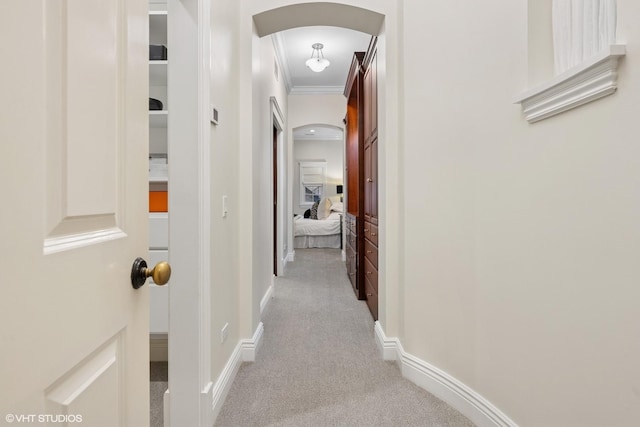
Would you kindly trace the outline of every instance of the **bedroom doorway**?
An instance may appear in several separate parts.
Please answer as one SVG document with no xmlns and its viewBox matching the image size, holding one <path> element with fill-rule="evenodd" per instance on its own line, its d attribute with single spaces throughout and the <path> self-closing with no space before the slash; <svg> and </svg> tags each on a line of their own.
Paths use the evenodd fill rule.
<svg viewBox="0 0 640 427">
<path fill-rule="evenodd" d="M 344 165 L 344 133 L 340 123 L 342 111 L 332 112 L 332 116 L 324 113 L 333 109 L 321 108 L 307 108 L 300 115 L 302 120 L 307 120 L 308 124 L 293 128 L 293 157 L 294 177 L 292 198 L 293 202 L 294 224 L 293 230 L 294 238 L 294 249 L 308 249 L 321 248 L 342 249 L 342 218 L 343 210 L 339 190 L 343 188 Z M 310 211 L 316 205 L 314 215 Z"/>
</svg>

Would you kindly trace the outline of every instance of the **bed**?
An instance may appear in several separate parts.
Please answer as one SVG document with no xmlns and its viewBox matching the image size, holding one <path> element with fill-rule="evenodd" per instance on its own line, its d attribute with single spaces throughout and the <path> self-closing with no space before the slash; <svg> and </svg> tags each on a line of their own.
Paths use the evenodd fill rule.
<svg viewBox="0 0 640 427">
<path fill-rule="evenodd" d="M 342 248 L 342 203 L 336 203 L 332 204 L 329 202 L 325 207 L 325 211 L 328 207 L 328 212 L 322 212 L 322 207 L 318 210 L 317 219 L 311 218 L 305 218 L 301 215 L 294 216 L 294 248 Z"/>
</svg>

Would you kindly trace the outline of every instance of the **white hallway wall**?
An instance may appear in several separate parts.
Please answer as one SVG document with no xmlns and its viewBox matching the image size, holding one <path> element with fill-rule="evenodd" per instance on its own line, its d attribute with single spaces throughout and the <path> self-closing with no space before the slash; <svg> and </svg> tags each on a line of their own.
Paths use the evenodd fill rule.
<svg viewBox="0 0 640 427">
<path fill-rule="evenodd" d="M 241 339 L 251 337 L 260 319 L 259 304 L 271 283 L 271 148 L 270 97 L 275 97 L 286 117 L 287 99 L 283 83 L 276 81 L 273 72 L 275 56 L 270 38 L 241 39 L 237 34 L 242 21 L 238 2 L 216 2 L 211 9 L 210 102 L 220 111 L 220 124 L 211 128 L 211 179 L 210 183 L 211 223 L 210 251 L 211 255 L 211 377 L 214 382 L 224 373 L 224 369 Z M 253 109 L 243 109 L 238 99 L 244 94 L 255 100 Z M 229 323 L 227 340 L 221 344 L 220 332 L 225 323 Z M 222 217 L 222 196 L 227 196 L 228 216 Z M 237 54 L 244 41 L 250 55 L 246 57 Z M 250 22 L 245 31 L 251 32 Z M 244 138 L 249 144 L 239 143 Z"/>
<path fill-rule="evenodd" d="M 239 172 L 248 167 L 252 169 L 252 190 L 244 195 L 246 201 L 251 198 L 250 206 L 242 207 L 245 214 L 250 215 L 246 224 L 251 224 L 251 237 L 252 243 L 250 248 L 252 260 L 251 299 L 242 299 L 242 304 L 251 301 L 250 317 L 242 318 L 245 333 L 253 333 L 260 322 L 260 304 L 272 283 L 273 267 L 272 227 L 273 222 L 272 207 L 272 156 L 271 97 L 275 97 L 287 123 L 288 99 L 283 79 L 276 80 L 274 72 L 275 51 L 270 37 L 259 37 L 254 33 L 252 37 L 252 81 L 251 85 L 252 107 L 252 121 L 243 120 L 243 127 L 250 123 L 252 135 L 251 162 L 245 162 L 242 157 Z M 288 135 L 285 135 L 284 145 L 288 144 Z M 245 15 L 244 19 L 249 18 L 247 23 L 252 24 L 252 20 Z M 288 222 L 284 227 L 289 227 Z"/>
<path fill-rule="evenodd" d="M 392 84 L 398 72 L 401 84 L 382 94 L 382 103 L 402 116 L 399 125 L 387 117 L 381 131 L 385 132 L 381 195 L 387 228 L 393 226 L 392 197 L 402 215 L 397 235 L 398 250 L 382 259 L 386 272 L 397 270 L 397 282 L 384 276 L 385 329 L 401 339 L 406 351 L 436 366 L 473 388 L 521 425 L 567 426 L 632 425 L 640 418 L 640 345 L 638 338 L 640 319 L 637 256 L 640 251 L 640 199 L 638 194 L 640 146 L 636 143 L 639 124 L 633 112 L 638 100 L 640 80 L 631 73 L 640 51 L 631 41 L 620 71 L 618 94 L 535 125 L 527 125 L 512 100 L 527 87 L 529 69 L 527 65 L 527 1 L 472 1 L 435 3 L 407 0 L 400 2 L 399 40 L 389 40 L 383 72 Z M 252 258 L 265 257 L 270 241 L 263 231 L 239 226 L 238 310 L 241 337 L 250 337 L 259 320 L 259 304 L 270 267 Z M 240 3 L 239 63 L 239 106 L 243 118 L 262 129 L 265 105 L 246 112 L 252 98 L 251 36 L 251 15 L 294 2 L 280 0 L 246 0 Z M 262 147 L 252 138 L 255 132 L 239 127 L 239 224 L 252 224 L 261 204 L 255 190 L 267 169 L 259 160 Z M 631 0 L 619 0 L 619 40 L 639 40 L 640 6 Z M 354 0 L 346 3 L 371 8 L 395 18 L 396 2 Z M 394 21 L 386 22 L 392 36 Z M 396 179 L 392 169 L 404 172 Z"/>
<path fill-rule="evenodd" d="M 236 53 L 238 48 L 237 27 L 239 12 L 238 6 L 228 2 L 220 2 L 211 11 L 211 34 L 210 38 L 212 47 L 210 66 L 210 100 L 220 112 L 220 121 L 218 126 L 211 126 L 211 171 L 211 229 L 212 237 L 210 241 L 211 265 L 211 317 L 212 377 L 215 381 L 237 345 L 239 339 L 244 337 L 239 329 L 239 290 L 237 286 L 242 257 L 238 245 L 238 230 L 244 226 L 240 221 L 239 202 L 239 184 L 240 178 L 237 166 L 241 158 L 237 142 L 240 123 L 240 116 L 237 102 L 239 59 Z M 229 335 L 225 343 L 221 343 L 220 332 L 225 323 L 229 323 Z M 222 218 L 222 196 L 227 196 L 229 214 Z"/>
<path fill-rule="evenodd" d="M 628 40 L 628 53 L 621 66 L 617 94 L 534 125 L 527 125 L 513 99 L 527 87 L 527 1 L 476 1 L 428 3 L 417 1 L 404 1 L 404 172 L 404 256 L 403 341 L 405 350 L 441 368 L 479 392 L 522 426 L 632 426 L 640 421 L 640 294 L 638 260 L 640 252 L 640 198 L 638 194 L 640 147 L 637 143 L 640 127 L 635 110 L 639 100 L 640 78 L 634 69 L 640 56 L 639 39 L 640 4 L 632 0 L 618 0 L 619 40 Z M 543 75 L 532 63 L 532 74 Z"/>
</svg>

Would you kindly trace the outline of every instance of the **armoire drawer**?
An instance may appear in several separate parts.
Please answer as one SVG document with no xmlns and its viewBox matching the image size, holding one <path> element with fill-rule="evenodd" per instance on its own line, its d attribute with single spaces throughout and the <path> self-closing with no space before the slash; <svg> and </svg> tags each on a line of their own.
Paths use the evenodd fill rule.
<svg viewBox="0 0 640 427">
<path fill-rule="evenodd" d="M 357 236 L 354 234 L 349 234 L 347 237 L 347 241 L 352 248 L 356 249 L 357 241 Z"/>
<path fill-rule="evenodd" d="M 372 286 L 377 292 L 378 288 L 378 271 L 371 263 L 366 257 L 364 263 L 364 275 L 365 279 L 369 280 Z"/>
<path fill-rule="evenodd" d="M 378 320 L 378 298 L 377 289 L 374 289 L 372 285 L 369 280 L 365 277 L 365 287 L 366 301 L 369 308 L 374 319 L 374 320 Z"/>
<path fill-rule="evenodd" d="M 365 249 L 365 256 L 373 265 L 377 270 L 378 262 L 378 248 L 371 243 L 371 242 L 367 240 L 366 239 L 364 243 Z"/>
<path fill-rule="evenodd" d="M 368 223 L 366 226 L 369 228 L 370 236 L 369 238 L 374 245 L 378 246 L 378 228 L 377 226 L 372 224 L 373 223 Z"/>
</svg>

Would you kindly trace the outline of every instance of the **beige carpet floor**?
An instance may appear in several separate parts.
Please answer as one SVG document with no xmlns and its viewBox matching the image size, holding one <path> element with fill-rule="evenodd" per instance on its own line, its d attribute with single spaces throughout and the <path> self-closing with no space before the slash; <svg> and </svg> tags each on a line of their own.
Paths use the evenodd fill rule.
<svg viewBox="0 0 640 427">
<path fill-rule="evenodd" d="M 167 362 L 150 362 L 150 427 L 164 427 L 163 414 L 163 400 L 164 394 L 168 387 L 168 366 Z"/>
<path fill-rule="evenodd" d="M 470 421 L 445 403 L 402 377 L 396 364 L 382 361 L 374 340 L 374 323 L 365 303 L 356 299 L 347 277 L 339 249 L 297 249 L 294 263 L 288 264 L 284 275 L 276 279 L 273 297 L 262 316 L 265 329 L 263 346 L 258 352 L 256 362 L 242 364 L 215 424 L 220 427 L 261 426 L 351 426 L 404 426 L 463 427 L 474 426 Z"/>
</svg>

